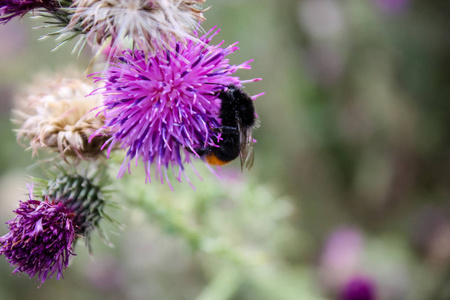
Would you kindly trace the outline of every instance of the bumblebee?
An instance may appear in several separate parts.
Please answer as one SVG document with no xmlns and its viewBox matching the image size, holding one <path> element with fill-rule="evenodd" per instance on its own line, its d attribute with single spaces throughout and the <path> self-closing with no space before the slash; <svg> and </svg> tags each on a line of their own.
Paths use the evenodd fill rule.
<svg viewBox="0 0 450 300">
<path fill-rule="evenodd" d="M 228 163 L 240 156 L 241 166 L 241 171 L 245 165 L 249 171 L 253 165 L 254 159 L 252 131 L 256 126 L 256 116 L 253 101 L 249 95 L 234 85 L 230 85 L 219 93 L 218 97 L 221 101 L 219 116 L 222 121 L 221 126 L 215 130 L 221 138 L 216 138 L 215 144 L 218 146 L 209 146 L 205 148 L 201 148 L 195 149 L 195 152 L 209 164 L 214 165 L 223 165 Z"/>
</svg>

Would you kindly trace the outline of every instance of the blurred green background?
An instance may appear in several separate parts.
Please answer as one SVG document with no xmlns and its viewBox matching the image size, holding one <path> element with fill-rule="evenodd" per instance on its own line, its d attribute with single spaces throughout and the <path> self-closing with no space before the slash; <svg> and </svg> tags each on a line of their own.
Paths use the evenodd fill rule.
<svg viewBox="0 0 450 300">
<path fill-rule="evenodd" d="M 0 259 L 0 299 L 177 299 L 220 300 L 337 299 L 355 278 L 362 278 L 376 295 L 373 299 L 422 299 L 445 300 L 450 298 L 450 49 L 450 2 L 446 0 L 415 1 L 411 0 L 207 0 L 205 30 L 217 24 L 223 30 L 212 42 L 239 43 L 240 49 L 229 58 L 236 64 L 253 58 L 252 71 L 242 70 L 238 75 L 243 79 L 262 77 L 263 81 L 246 85 L 249 94 L 267 93 L 255 103 L 262 125 L 254 134 L 258 142 L 255 146 L 256 160 L 252 172 L 240 174 L 238 161 L 223 167 L 223 179 L 216 178 L 197 162 L 203 181 L 194 179 L 195 191 L 186 183 L 175 185 L 175 192 L 156 183 L 146 184 L 138 171 L 117 182 L 119 191 L 114 200 L 124 208 L 109 212 L 125 225 L 122 229 L 103 222 L 113 247 L 108 247 L 94 236 L 93 259 L 80 244 L 75 259 L 66 271 L 64 280 L 49 280 L 39 288 L 34 278 L 10 276 L 12 269 L 5 260 Z M 0 224 L 11 219 L 18 200 L 24 199 L 27 167 L 32 164 L 31 153 L 17 145 L 10 121 L 13 96 L 39 71 L 60 69 L 76 64 L 85 69 L 89 60 L 88 52 L 78 58 L 70 53 L 71 44 L 50 52 L 56 44 L 53 40 L 37 41 L 45 31 L 31 28 L 41 23 L 25 17 L 23 21 L 14 21 L 0 28 L 0 80 L 0 186 L 2 195 L 0 203 Z M 8 230 L 2 225 L 0 236 Z"/>
</svg>

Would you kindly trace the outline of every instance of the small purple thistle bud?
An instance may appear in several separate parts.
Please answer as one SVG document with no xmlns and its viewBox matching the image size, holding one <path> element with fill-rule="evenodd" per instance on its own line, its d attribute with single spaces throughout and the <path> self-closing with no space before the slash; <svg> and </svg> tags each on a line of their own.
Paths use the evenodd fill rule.
<svg viewBox="0 0 450 300">
<path fill-rule="evenodd" d="M 21 201 L 18 209 L 14 211 L 17 215 L 15 218 L 7 222 L 10 232 L 0 238 L 0 255 L 4 255 L 10 264 L 16 267 L 12 274 L 25 272 L 31 277 L 37 276 L 38 280 L 42 283 L 56 274 L 57 279 L 62 278 L 62 272 L 68 265 L 70 256 L 75 255 L 72 248 L 72 245 L 75 239 L 75 230 L 73 222 L 75 215 L 62 203 L 49 202 L 47 198 L 45 201 L 33 200 L 33 196 L 30 189 L 30 199 L 27 201 Z"/>
<path fill-rule="evenodd" d="M 376 293 L 376 288 L 374 282 L 369 278 L 361 276 L 357 276 L 350 279 L 344 286 L 341 291 L 339 300 L 377 300 Z"/>
<path fill-rule="evenodd" d="M 0 0 L 0 24 L 6 24 L 11 20 L 16 17 L 23 17 L 26 13 L 40 9 L 51 11 L 57 10 L 60 6 L 59 2 L 54 0 L 39 0 L 41 1 L 33 0 Z"/>
<path fill-rule="evenodd" d="M 130 166 L 133 159 L 143 161 L 147 177 L 145 181 L 151 181 L 151 164 L 155 164 L 155 177 L 164 182 L 163 171 L 168 182 L 167 169 L 171 167 L 179 182 L 184 174 L 184 164 L 189 163 L 198 156 L 194 149 L 214 146 L 218 136 L 217 129 L 221 124 L 219 113 L 221 103 L 217 94 L 231 84 L 241 88 L 243 81 L 231 75 L 239 69 L 250 69 L 249 61 L 238 65 L 230 65 L 227 56 L 237 50 L 236 43 L 225 48 L 220 48 L 223 42 L 218 45 L 209 45 L 211 38 L 220 31 L 213 28 L 198 40 L 192 39 L 185 43 L 173 41 L 168 49 L 158 45 L 154 55 L 150 56 L 139 50 L 128 50 L 118 57 L 109 69 L 95 80 L 104 82 L 104 87 L 96 91 L 104 95 L 103 105 L 99 108 L 105 115 L 105 127 L 111 130 L 112 136 L 104 146 L 109 145 L 108 155 L 115 144 L 120 144 L 127 152 L 118 177 L 121 177 Z M 173 168 L 178 166 L 178 172 Z"/>
</svg>

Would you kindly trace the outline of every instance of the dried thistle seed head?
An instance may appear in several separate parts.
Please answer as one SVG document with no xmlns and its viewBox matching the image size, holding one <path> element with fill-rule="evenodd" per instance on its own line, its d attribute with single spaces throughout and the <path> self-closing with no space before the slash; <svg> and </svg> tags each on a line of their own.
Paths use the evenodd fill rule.
<svg viewBox="0 0 450 300">
<path fill-rule="evenodd" d="M 111 40 L 112 47 L 126 45 L 129 40 L 143 51 L 153 51 L 156 46 L 169 46 L 174 37 L 179 41 L 191 36 L 193 31 L 204 18 L 200 6 L 205 0 L 75 0 L 72 5 L 74 12 L 71 21 L 63 32 L 71 32 L 75 28 L 83 28 L 84 40 L 92 46 L 97 45 L 102 46 L 107 44 Z"/>
<path fill-rule="evenodd" d="M 64 77 L 60 75 L 39 77 L 28 89 L 26 94 L 18 97 L 17 102 L 18 108 L 15 112 L 15 121 L 22 126 L 17 130 L 18 139 L 30 140 L 30 146 L 33 150 L 33 155 L 41 148 L 47 148 L 53 151 L 58 151 L 65 160 L 70 157 L 78 159 L 93 159 L 102 153 L 101 147 L 108 138 L 108 134 L 104 131 L 105 135 L 93 137 L 89 143 L 89 137 L 104 125 L 104 116 L 95 117 L 97 113 L 90 111 L 101 104 L 101 99 L 97 96 L 86 97 L 93 89 L 93 85 L 89 81 L 80 79 L 81 76 Z"/>
</svg>

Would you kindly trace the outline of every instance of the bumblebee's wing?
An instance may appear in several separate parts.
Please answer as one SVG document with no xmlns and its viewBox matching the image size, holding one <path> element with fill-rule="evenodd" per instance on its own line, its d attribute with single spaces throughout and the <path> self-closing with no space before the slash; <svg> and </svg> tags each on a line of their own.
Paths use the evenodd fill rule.
<svg viewBox="0 0 450 300">
<path fill-rule="evenodd" d="M 254 162 L 254 152 L 253 143 L 253 139 L 250 135 L 251 140 L 247 146 L 247 150 L 248 150 L 247 156 L 245 162 L 245 166 L 249 171 L 252 169 Z"/>
<path fill-rule="evenodd" d="M 253 127 L 245 128 L 242 124 L 239 119 L 238 121 L 238 128 L 240 135 L 240 153 L 241 171 L 243 171 L 243 167 L 245 166 L 250 171 L 252 167 L 254 162 L 253 139 L 252 135 Z"/>
</svg>

